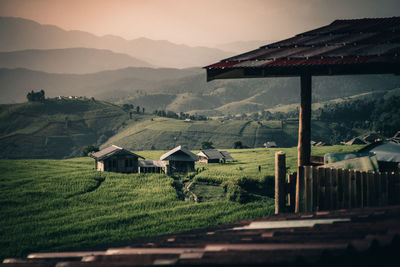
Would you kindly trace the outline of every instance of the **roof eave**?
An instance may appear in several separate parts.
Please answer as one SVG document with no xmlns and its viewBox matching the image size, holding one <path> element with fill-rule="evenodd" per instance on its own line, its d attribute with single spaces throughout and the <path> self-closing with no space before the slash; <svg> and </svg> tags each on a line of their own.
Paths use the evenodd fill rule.
<svg viewBox="0 0 400 267">
<path fill-rule="evenodd" d="M 305 74 L 310 74 L 314 76 L 348 75 L 377 74 L 389 74 L 400 75 L 400 62 L 394 63 L 380 63 L 358 64 L 345 64 L 302 66 L 285 66 L 263 67 L 252 68 L 250 67 L 214 68 L 206 68 L 207 74 L 207 81 L 210 81 L 218 79 L 252 78 L 279 77 L 296 77 Z"/>
</svg>

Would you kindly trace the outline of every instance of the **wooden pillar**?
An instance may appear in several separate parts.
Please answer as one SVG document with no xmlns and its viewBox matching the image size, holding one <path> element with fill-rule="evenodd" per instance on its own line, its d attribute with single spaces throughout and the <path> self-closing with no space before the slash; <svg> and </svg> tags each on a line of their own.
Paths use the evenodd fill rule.
<svg viewBox="0 0 400 267">
<path fill-rule="evenodd" d="M 284 211 L 286 202 L 285 178 L 286 176 L 286 166 L 285 153 L 281 151 L 275 154 L 275 214 L 278 214 Z"/>
<path fill-rule="evenodd" d="M 311 74 L 304 74 L 300 76 L 301 80 L 301 101 L 299 113 L 299 121 L 298 144 L 298 166 L 310 165 L 311 145 L 311 113 L 312 95 Z"/>
</svg>

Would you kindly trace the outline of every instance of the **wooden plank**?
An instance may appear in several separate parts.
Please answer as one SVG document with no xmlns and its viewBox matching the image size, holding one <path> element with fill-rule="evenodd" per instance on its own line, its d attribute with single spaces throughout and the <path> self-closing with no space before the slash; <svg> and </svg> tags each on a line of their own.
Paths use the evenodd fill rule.
<svg viewBox="0 0 400 267">
<path fill-rule="evenodd" d="M 296 185 L 297 173 L 293 173 L 288 175 L 288 211 L 290 212 L 294 212 L 295 210 L 295 202 L 296 196 L 295 198 L 296 189 Z"/>
<path fill-rule="evenodd" d="M 349 208 L 353 208 L 356 207 L 356 204 L 355 204 L 357 196 L 356 185 L 355 170 L 350 170 L 349 178 L 350 188 L 349 187 L 350 193 L 349 204 Z"/>
<path fill-rule="evenodd" d="M 304 208 L 304 167 L 299 165 L 297 173 L 296 193 L 296 200 L 295 211 L 296 213 L 303 212 Z"/>
<path fill-rule="evenodd" d="M 376 172 L 374 175 L 375 185 L 375 191 L 376 205 L 378 206 L 382 206 L 383 201 L 382 182 L 382 177 L 380 173 Z"/>
<path fill-rule="evenodd" d="M 319 183 L 318 176 L 318 169 L 317 167 L 313 167 L 312 170 L 312 186 L 313 196 L 312 211 L 318 211 L 318 202 L 319 192 L 318 187 Z"/>
<path fill-rule="evenodd" d="M 400 204 L 400 173 L 394 173 L 394 172 L 392 173 L 393 177 L 394 191 L 394 204 Z"/>
<path fill-rule="evenodd" d="M 372 206 L 374 204 L 373 201 L 373 184 L 374 174 L 372 172 L 368 172 L 370 173 L 367 173 L 367 201 L 366 206 Z"/>
<path fill-rule="evenodd" d="M 355 174 L 356 190 L 356 194 L 355 205 L 354 207 L 358 208 L 362 207 L 363 196 L 363 192 L 362 187 L 363 186 L 362 182 L 362 178 L 361 173 L 360 171 L 356 171 Z"/>
<path fill-rule="evenodd" d="M 385 172 L 381 174 L 382 184 L 382 205 L 384 206 L 388 205 L 388 174 L 389 173 Z"/>
<path fill-rule="evenodd" d="M 319 210 L 326 210 L 327 208 L 325 205 L 326 192 L 325 181 L 325 168 L 319 168 L 318 171 L 319 189 L 319 196 L 318 203 L 319 201 L 318 207 L 319 205 Z"/>
<path fill-rule="evenodd" d="M 395 196 L 394 179 L 394 173 L 388 173 L 388 204 L 391 205 L 395 204 Z"/>
<path fill-rule="evenodd" d="M 275 154 L 275 214 L 278 214 L 284 211 L 285 207 L 286 192 L 285 188 L 286 166 L 286 160 L 285 153 L 281 151 Z"/>
<path fill-rule="evenodd" d="M 308 180 L 309 170 L 309 166 L 304 166 L 304 193 L 303 212 L 308 212 L 308 205 L 307 205 L 309 197 L 308 186 L 309 188 Z"/>
<path fill-rule="evenodd" d="M 338 169 L 332 169 L 331 172 L 332 190 L 332 203 L 331 205 L 332 209 L 338 209 L 339 205 L 338 200 Z"/>
<path fill-rule="evenodd" d="M 311 76 L 310 74 L 304 74 L 300 76 L 301 84 L 300 96 L 301 100 L 299 114 L 299 121 L 298 144 L 298 166 L 303 166 L 310 165 L 311 145 L 311 108 L 312 100 L 311 93 L 312 89 Z"/>
<path fill-rule="evenodd" d="M 343 173 L 343 169 L 337 169 L 338 183 L 338 209 L 343 209 L 344 207 L 344 184 Z"/>
<path fill-rule="evenodd" d="M 351 189 L 350 184 L 351 186 L 350 179 L 350 174 L 349 170 L 343 169 L 343 201 L 344 203 L 343 208 L 349 208 L 350 200 L 350 195 Z"/>
<path fill-rule="evenodd" d="M 369 205 L 367 205 L 368 199 L 367 201 L 368 197 L 368 185 L 367 172 L 363 172 L 361 173 L 362 193 L 362 200 L 361 207 L 365 207 Z"/>
<path fill-rule="evenodd" d="M 332 185 L 331 170 L 330 168 L 326 168 L 325 171 L 325 192 L 326 192 L 324 204 L 326 208 L 326 209 L 331 210 L 332 208 Z"/>
</svg>

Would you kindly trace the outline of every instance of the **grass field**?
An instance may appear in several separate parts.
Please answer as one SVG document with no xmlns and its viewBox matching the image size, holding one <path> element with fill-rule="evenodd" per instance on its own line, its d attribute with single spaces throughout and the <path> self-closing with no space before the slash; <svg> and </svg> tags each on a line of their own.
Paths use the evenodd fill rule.
<svg viewBox="0 0 400 267">
<path fill-rule="evenodd" d="M 260 197 L 249 198 L 244 202 L 227 200 L 226 196 L 229 192 L 222 184 L 228 182 L 237 187 L 245 179 L 261 182 L 273 175 L 274 154 L 278 149 L 245 149 L 229 151 L 236 161 L 225 164 L 199 164 L 195 167 L 205 169 L 198 174 L 181 177 L 177 182 L 171 177 L 155 174 L 135 174 L 99 173 L 93 170 L 93 160 L 89 158 L 78 158 L 63 160 L 0 160 L 0 258 L 25 256 L 31 252 L 84 249 L 90 247 L 102 248 L 129 244 L 129 240 L 144 236 L 152 236 L 252 218 L 264 216 L 273 212 L 273 199 L 262 192 L 253 192 L 248 188 L 244 188 L 252 194 Z M 200 202 L 183 201 L 175 188 L 177 183 L 186 184 L 190 181 L 194 181 L 193 191 L 198 195 Z M 352 147 L 337 146 L 316 148 L 312 154 L 323 154 L 327 152 L 356 150 Z M 296 148 L 284 149 L 287 154 L 287 164 L 291 172 L 296 167 Z M 149 159 L 157 159 L 166 151 L 139 151 L 138 154 Z M 263 166 L 258 173 L 258 165 Z"/>
</svg>

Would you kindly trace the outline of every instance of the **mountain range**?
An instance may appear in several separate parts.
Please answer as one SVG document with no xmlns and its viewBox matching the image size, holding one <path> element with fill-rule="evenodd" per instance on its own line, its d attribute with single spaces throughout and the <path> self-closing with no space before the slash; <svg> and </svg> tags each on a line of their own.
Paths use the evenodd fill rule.
<svg viewBox="0 0 400 267">
<path fill-rule="evenodd" d="M 266 44 L 262 41 L 247 41 L 223 44 L 216 48 L 194 47 L 179 45 L 166 41 L 157 41 L 144 38 L 129 40 L 114 36 L 97 36 L 83 31 L 67 31 L 53 25 L 42 25 L 34 21 L 18 18 L 0 17 L 0 99 L 0 103 L 13 103 L 26 101 L 26 94 L 32 90 L 45 90 L 46 97 L 67 96 L 85 96 L 120 104 L 131 104 L 145 108 L 149 112 L 162 109 L 211 116 L 256 112 L 281 105 L 299 103 L 299 78 L 244 79 L 228 80 L 218 80 L 207 83 L 205 70 L 195 66 L 204 66 L 234 54 Z M 389 90 L 400 86 L 399 76 L 383 75 L 367 75 L 365 76 L 313 77 L 313 101 L 318 102 L 378 90 Z"/>
<path fill-rule="evenodd" d="M 50 25 L 43 25 L 31 20 L 11 17 L 0 17 L 0 51 L 9 52 L 19 50 L 28 50 L 33 49 L 48 50 L 80 47 L 110 50 L 117 53 L 122 53 L 142 61 L 147 62 L 147 65 L 142 65 L 142 67 L 148 66 L 148 64 L 159 67 L 185 68 L 210 64 L 220 59 L 228 57 L 233 55 L 233 53 L 214 48 L 202 47 L 193 47 L 180 44 L 176 44 L 163 40 L 153 40 L 145 38 L 140 38 L 132 40 L 127 40 L 116 36 L 108 35 L 100 37 L 90 33 L 75 30 L 67 31 L 56 26 Z"/>
</svg>

